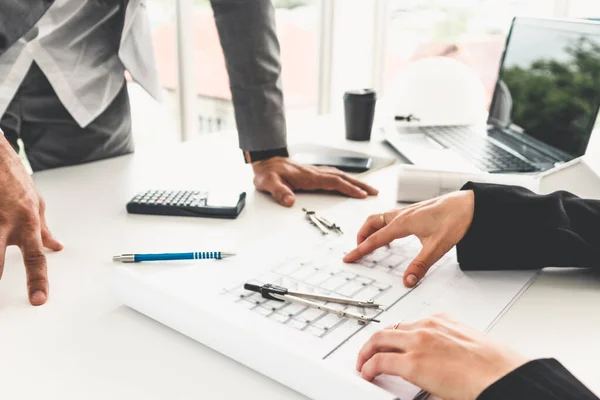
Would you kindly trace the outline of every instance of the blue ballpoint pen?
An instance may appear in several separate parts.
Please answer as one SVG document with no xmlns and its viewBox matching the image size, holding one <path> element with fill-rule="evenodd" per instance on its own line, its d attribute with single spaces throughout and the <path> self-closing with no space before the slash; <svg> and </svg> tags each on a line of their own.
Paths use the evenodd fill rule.
<svg viewBox="0 0 600 400">
<path fill-rule="evenodd" d="M 234 253 L 230 253 L 218 251 L 219 252 L 198 252 L 176 253 L 143 254 L 124 254 L 113 256 L 113 261 L 127 263 L 132 263 L 150 261 L 160 261 L 183 260 L 213 259 L 218 260 L 234 256 Z"/>
</svg>

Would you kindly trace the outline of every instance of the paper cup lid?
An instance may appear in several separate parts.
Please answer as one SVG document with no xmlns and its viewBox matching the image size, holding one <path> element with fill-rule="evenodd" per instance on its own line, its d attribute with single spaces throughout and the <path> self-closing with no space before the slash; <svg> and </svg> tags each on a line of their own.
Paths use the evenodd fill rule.
<svg viewBox="0 0 600 400">
<path fill-rule="evenodd" d="M 372 89 L 357 89 L 355 90 L 350 90 L 345 92 L 344 97 L 345 98 L 359 99 L 370 100 L 376 100 L 377 96 L 375 91 Z"/>
</svg>

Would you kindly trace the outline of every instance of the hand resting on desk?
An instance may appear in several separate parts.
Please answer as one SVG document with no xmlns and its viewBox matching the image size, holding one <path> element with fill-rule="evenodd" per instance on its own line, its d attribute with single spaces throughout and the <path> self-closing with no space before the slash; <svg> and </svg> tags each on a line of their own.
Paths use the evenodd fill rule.
<svg viewBox="0 0 600 400">
<path fill-rule="evenodd" d="M 399 376 L 412 383 L 445 400 L 458 399 L 475 399 L 487 388 L 512 371 L 525 364 L 530 360 L 501 344 L 494 341 L 478 331 L 441 314 L 437 314 L 429 318 L 412 323 L 398 324 L 375 333 L 359 352 L 356 367 L 364 379 L 371 381 L 382 374 Z"/>
<path fill-rule="evenodd" d="M 5 253 L 7 246 L 14 245 L 18 246 L 21 250 L 27 274 L 27 281 L 29 300 L 32 305 L 41 305 L 45 303 L 49 293 L 46 258 L 44 252 L 44 247 L 56 251 L 62 250 L 63 246 L 52 235 L 47 226 L 45 218 L 45 205 L 34 184 L 18 156 L 4 138 L 0 137 L 0 279 L 4 268 Z"/>
<path fill-rule="evenodd" d="M 370 195 L 377 195 L 379 191 L 335 168 L 327 167 L 319 167 L 298 164 L 288 158 L 280 157 L 275 157 L 255 162 L 252 165 L 255 175 L 254 184 L 259 191 L 270 193 L 279 204 L 290 208 L 295 202 L 294 190 L 302 190 L 315 191 L 320 190 L 335 191 L 353 198 L 365 198 Z"/>
</svg>

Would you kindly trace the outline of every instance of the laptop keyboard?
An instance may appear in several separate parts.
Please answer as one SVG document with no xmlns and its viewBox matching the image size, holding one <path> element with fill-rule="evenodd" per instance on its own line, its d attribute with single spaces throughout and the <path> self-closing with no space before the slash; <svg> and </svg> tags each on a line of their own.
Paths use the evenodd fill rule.
<svg viewBox="0 0 600 400">
<path fill-rule="evenodd" d="M 532 172 L 538 170 L 535 166 L 524 161 L 496 145 L 486 138 L 471 130 L 465 126 L 440 126 L 438 127 L 422 127 L 423 131 L 430 137 L 443 146 L 456 152 L 480 169 L 484 171 L 493 172 Z"/>
</svg>

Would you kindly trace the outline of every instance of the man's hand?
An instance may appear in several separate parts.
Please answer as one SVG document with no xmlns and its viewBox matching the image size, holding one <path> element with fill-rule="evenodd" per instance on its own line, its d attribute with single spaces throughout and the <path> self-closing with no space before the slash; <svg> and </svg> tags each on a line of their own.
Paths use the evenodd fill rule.
<svg viewBox="0 0 600 400">
<path fill-rule="evenodd" d="M 382 374 L 399 376 L 440 398 L 447 399 L 475 399 L 488 387 L 512 371 L 525 364 L 529 360 L 511 349 L 492 340 L 480 332 L 440 314 L 414 323 L 398 324 L 391 328 L 376 332 L 363 347 L 358 356 L 356 367 L 364 379 L 370 381 Z"/>
<path fill-rule="evenodd" d="M 287 158 L 281 157 L 274 157 L 266 160 L 254 162 L 252 166 L 255 174 L 254 183 L 258 190 L 270 193 L 277 202 L 283 206 L 290 207 L 295 203 L 294 190 L 301 190 L 314 191 L 318 190 L 335 191 L 354 198 L 365 198 L 370 195 L 377 195 L 378 191 L 370 186 L 334 168 L 328 167 L 317 167 L 298 164 Z"/>
<path fill-rule="evenodd" d="M 58 251 L 64 247 L 49 232 L 44 216 L 45 205 L 34 184 L 19 158 L 4 138 L 0 136 L 0 280 L 4 269 L 6 247 L 12 245 L 17 245 L 21 250 L 26 270 L 29 299 L 30 303 L 36 306 L 44 304 L 47 300 L 49 292 L 46 259 L 43 247 Z"/>
<path fill-rule="evenodd" d="M 353 250 L 344 257 L 344 262 L 354 262 L 377 249 L 386 245 L 397 239 L 416 234 L 423 246 L 421 251 L 408 267 L 404 276 L 404 282 L 406 286 L 413 287 L 421 280 L 432 265 L 436 262 L 462 239 L 467 232 L 472 222 L 474 211 L 474 191 L 460 191 L 437 198 L 381 214 L 371 215 L 366 221 L 357 235 L 357 248 Z"/>
</svg>

